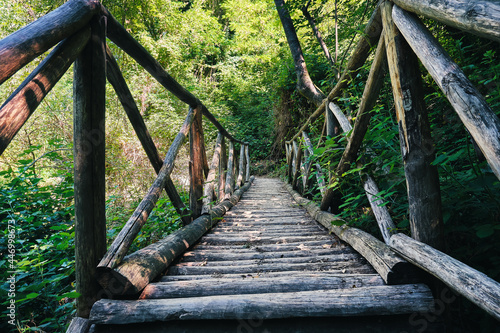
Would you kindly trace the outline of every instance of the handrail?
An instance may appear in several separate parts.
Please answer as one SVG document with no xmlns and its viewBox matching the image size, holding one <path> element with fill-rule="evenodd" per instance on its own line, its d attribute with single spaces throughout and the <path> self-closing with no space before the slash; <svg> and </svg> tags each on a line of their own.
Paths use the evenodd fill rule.
<svg viewBox="0 0 500 333">
<path fill-rule="evenodd" d="M 156 60 L 113 17 L 97 0 L 70 0 L 57 9 L 0 41 L 0 84 L 49 48 L 60 42 L 0 108 L 0 155 L 4 151 L 15 135 L 49 92 L 71 65 L 75 61 L 74 80 L 75 137 L 74 142 L 75 176 L 75 214 L 76 218 L 75 239 L 77 290 L 81 295 L 77 302 L 77 314 L 86 318 L 93 303 L 99 296 L 99 288 L 95 285 L 96 268 L 105 291 L 114 294 L 125 294 L 131 282 L 125 281 L 123 276 L 113 271 L 118 267 L 164 189 L 183 221 L 189 228 L 176 234 L 176 243 L 167 242 L 155 249 L 169 252 L 158 256 L 173 258 L 179 254 L 172 251 L 195 241 L 224 214 L 250 185 L 250 175 L 248 143 L 233 137 L 208 110 L 200 100 L 169 75 Z M 104 183 L 104 150 L 105 72 L 116 93 L 153 167 L 158 175 L 148 192 L 106 253 L 106 233 Z M 106 36 L 126 52 L 177 98 L 190 106 L 182 127 L 162 160 L 110 49 L 106 45 Z M 179 149 L 188 136 L 190 131 L 191 162 L 190 179 L 191 185 L 189 211 L 182 201 L 170 177 Z M 220 131 L 215 152 L 209 172 L 203 134 L 202 115 Z M 166 267 L 166 260 L 160 259 L 154 265 L 157 270 L 147 272 L 156 274 Z M 234 143 L 240 144 L 240 164 L 235 164 Z M 155 276 L 144 276 L 133 288 L 138 288 Z M 116 282 L 124 282 L 122 288 L 114 293 L 111 287 Z M 223 137 L 228 139 L 230 148 L 228 158 Z M 120 280 L 112 282 L 116 273 Z M 216 186 L 219 196 L 214 199 Z M 203 192 L 208 196 L 203 202 Z"/>
<path fill-rule="evenodd" d="M 398 120 L 402 153 L 407 181 L 411 228 L 413 241 L 395 232 L 390 216 L 375 194 L 379 191 L 376 184 L 368 175 L 364 176 L 367 195 L 377 221 L 385 242 L 397 253 L 441 280 L 456 292 L 464 296 L 496 318 L 500 319 L 498 300 L 500 293 L 500 283 L 437 250 L 441 245 L 441 240 L 434 237 L 440 234 L 441 216 L 440 197 L 436 170 L 430 163 L 435 159 L 426 116 L 422 111 L 421 97 L 417 57 L 435 80 L 484 154 L 496 177 L 500 179 L 500 120 L 487 104 L 484 99 L 418 18 L 403 9 L 496 41 L 500 41 L 500 3 L 483 0 L 463 3 L 459 1 L 439 2 L 427 0 L 392 0 L 396 4 L 383 0 L 379 3 L 365 29 L 367 37 L 361 39 L 342 77 L 319 108 L 310 116 L 291 139 L 285 143 L 289 189 L 300 204 L 305 206 L 318 221 L 328 227 L 342 239 L 354 246 L 360 240 L 346 237 L 346 231 L 356 228 L 329 226 L 336 217 L 324 211 L 336 207 L 334 183 L 349 169 L 356 158 L 369 124 L 370 114 L 383 82 L 383 69 L 388 65 L 390 74 Z M 343 91 L 348 81 L 355 78 L 348 73 L 360 69 L 371 51 L 365 46 L 374 44 L 380 38 L 365 87 L 354 126 L 347 141 L 347 146 L 336 168 L 331 168 L 330 185 L 320 185 L 322 202 L 320 210 L 294 190 L 305 192 L 306 183 L 300 188 L 301 165 L 305 165 L 302 177 L 309 179 L 309 169 L 313 150 L 306 132 L 313 121 L 323 114 L 333 112 L 338 123 L 348 120 L 332 101 Z M 304 159 L 298 143 L 304 142 Z M 462 271 L 466 272 L 467 278 L 459 277 Z M 415 154 L 423 158 L 417 161 L 413 159 Z M 348 123 L 343 130 L 348 131 L 351 127 Z M 325 122 L 330 120 L 325 114 Z M 374 269 L 379 270 L 375 262 Z M 411 245 L 411 250 L 405 247 Z"/>
</svg>

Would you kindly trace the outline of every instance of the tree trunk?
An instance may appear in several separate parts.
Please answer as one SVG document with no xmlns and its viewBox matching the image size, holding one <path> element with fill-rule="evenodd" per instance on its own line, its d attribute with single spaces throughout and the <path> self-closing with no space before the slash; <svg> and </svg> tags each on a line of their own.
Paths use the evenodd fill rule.
<svg viewBox="0 0 500 333">
<path fill-rule="evenodd" d="M 297 77 L 297 90 L 316 106 L 320 106 L 325 96 L 314 84 L 310 78 L 300 44 L 292 20 L 283 0 L 275 0 L 275 4 L 288 42 L 295 66 L 295 70 Z"/>
</svg>

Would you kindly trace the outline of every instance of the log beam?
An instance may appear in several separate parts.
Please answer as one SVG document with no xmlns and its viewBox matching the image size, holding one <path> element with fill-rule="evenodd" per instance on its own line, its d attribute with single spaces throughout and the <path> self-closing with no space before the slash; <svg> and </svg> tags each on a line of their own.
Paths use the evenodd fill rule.
<svg viewBox="0 0 500 333">
<path fill-rule="evenodd" d="M 499 1 L 483 0 L 466 1 L 460 0 L 443 0 L 439 1 L 427 0 L 392 0 L 395 4 L 404 9 L 422 16 L 436 20 L 469 33 L 500 42 L 500 5 Z"/>
<path fill-rule="evenodd" d="M 26 122 L 46 96 L 72 64 L 83 49 L 90 37 L 90 28 L 84 28 L 79 32 L 60 43 L 39 65 L 23 82 L 5 102 L 0 109 L 0 155 L 3 153 L 13 138 L 19 130 Z M 2 59 L 2 66 L 4 63 L 4 59 Z"/>
<path fill-rule="evenodd" d="M 35 58 L 43 53 L 62 40 L 71 36 L 81 29 L 85 27 L 95 13 L 100 10 L 101 5 L 98 1 L 92 0 L 73 0 L 67 2 L 53 11 L 1 40 L 0 41 L 0 76 L 0 85 L 21 68 Z"/>
<path fill-rule="evenodd" d="M 393 249 L 410 262 L 419 267 L 443 281 L 446 285 L 459 294 L 464 296 L 472 302 L 484 310 L 496 319 L 500 321 L 500 283 L 490 278 L 484 274 L 432 247 L 417 241 L 403 234 L 399 233 L 392 236 L 390 240 L 390 245 Z"/>
<path fill-rule="evenodd" d="M 451 58 L 418 18 L 394 5 L 393 12 L 394 21 L 405 38 L 424 66 L 429 72 L 451 104 L 483 153 L 496 176 L 500 180 L 500 119 L 486 102 L 479 92 L 471 83 L 457 64 Z"/>
</svg>

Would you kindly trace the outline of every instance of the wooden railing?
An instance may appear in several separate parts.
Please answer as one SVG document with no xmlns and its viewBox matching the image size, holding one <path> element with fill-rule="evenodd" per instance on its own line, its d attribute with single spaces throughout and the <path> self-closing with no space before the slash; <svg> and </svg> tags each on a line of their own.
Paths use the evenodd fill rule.
<svg viewBox="0 0 500 333">
<path fill-rule="evenodd" d="M 0 85 L 31 61 L 52 47 L 58 44 L 0 108 L 0 155 L 5 150 L 15 135 L 70 66 L 74 62 L 74 157 L 76 286 L 80 296 L 77 303 L 78 316 L 87 317 L 93 303 L 100 297 L 134 293 L 140 290 L 217 221 L 236 202 L 250 183 L 249 153 L 248 144 L 232 137 L 200 101 L 170 76 L 162 67 L 114 18 L 97 0 L 71 0 L 57 9 L 0 41 Z M 106 250 L 105 182 L 105 93 L 106 76 L 113 87 L 157 175 L 156 179 L 143 199 L 110 247 Z M 106 43 L 106 38 L 130 55 L 164 87 L 190 107 L 182 127 L 162 160 L 116 62 Z M 164 188 L 180 216 L 185 226 L 162 241 L 145 248 L 125 258 L 127 251 L 154 207 Z M 189 208 L 184 205 L 170 177 L 179 149 L 189 135 L 190 145 L 190 187 Z M 202 116 L 209 120 L 219 131 L 213 158 L 209 167 L 204 142 Z M 235 144 L 240 144 L 240 163 L 236 163 Z M 226 139 L 229 143 L 229 156 L 226 155 Z"/>
<path fill-rule="evenodd" d="M 496 318 L 500 320 L 500 284 L 492 279 L 440 251 L 443 242 L 440 192 L 437 169 L 431 163 L 435 159 L 429 124 L 424 106 L 418 59 L 430 73 L 482 151 L 495 175 L 500 179 L 500 120 L 477 90 L 416 15 L 417 14 L 496 41 L 500 41 L 500 4 L 496 1 L 472 1 L 393 0 L 379 2 L 339 81 L 322 104 L 309 118 L 296 134 L 285 144 L 290 190 L 296 199 L 321 223 L 351 245 L 367 259 L 389 284 L 390 272 L 395 272 L 397 263 L 401 268 L 401 264 L 394 256 L 394 252 L 441 280 L 456 292 L 464 296 Z M 365 191 L 385 242 L 375 241 L 374 237 L 358 229 L 331 223 L 339 218 L 326 211 L 339 206 L 339 198 L 333 185 L 357 161 L 358 153 L 369 125 L 371 112 L 384 82 L 384 70 L 388 64 L 397 117 L 409 202 L 409 216 L 412 238 L 396 232 L 394 224 L 386 207 L 377 195 L 380 191 L 372 177 L 365 170 L 362 178 Z M 325 185 L 319 164 L 316 173 L 322 197 L 320 209 L 297 192 L 305 193 L 310 185 L 313 148 L 307 132 L 313 121 L 324 114 L 327 129 L 341 126 L 343 132 L 350 132 L 344 152 L 336 167 L 331 168 L 330 185 Z M 353 127 L 335 102 L 342 92 L 359 71 L 369 56 L 371 47 L 378 44 Z"/>
</svg>

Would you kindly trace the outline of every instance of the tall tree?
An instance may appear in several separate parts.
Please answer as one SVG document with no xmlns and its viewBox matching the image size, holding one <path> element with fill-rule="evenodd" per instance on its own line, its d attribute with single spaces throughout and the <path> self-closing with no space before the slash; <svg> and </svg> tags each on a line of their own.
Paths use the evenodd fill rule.
<svg viewBox="0 0 500 333">
<path fill-rule="evenodd" d="M 292 19 L 285 5 L 284 0 L 274 0 L 275 4 L 287 39 L 294 62 L 296 75 L 297 75 L 297 82 L 296 86 L 298 91 L 311 102 L 317 106 L 321 105 L 322 101 L 326 97 L 314 84 L 310 77 L 302 51 L 302 49 L 295 30 Z"/>
</svg>

